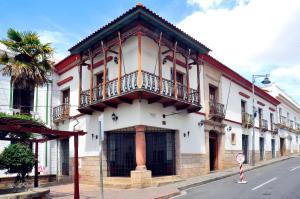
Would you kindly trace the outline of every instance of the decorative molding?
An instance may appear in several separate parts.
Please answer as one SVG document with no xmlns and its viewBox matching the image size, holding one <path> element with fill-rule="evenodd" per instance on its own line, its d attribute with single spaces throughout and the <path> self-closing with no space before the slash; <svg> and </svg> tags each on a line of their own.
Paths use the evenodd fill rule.
<svg viewBox="0 0 300 199">
<path fill-rule="evenodd" d="M 176 60 L 176 64 L 183 67 L 184 68 L 186 68 L 186 63 L 183 62 L 177 59 Z M 173 56 L 169 55 L 168 54 L 165 58 L 169 61 L 173 62 Z M 189 66 L 189 70 L 190 69 L 193 67 Z"/>
<path fill-rule="evenodd" d="M 93 64 L 93 69 L 97 68 L 95 67 L 99 67 L 103 65 L 104 65 L 104 59 L 101 60 Z M 113 60 L 113 56 L 108 56 L 106 60 L 107 63 Z M 88 70 L 90 70 L 90 65 L 88 65 Z"/>
<path fill-rule="evenodd" d="M 239 92 L 239 96 L 240 94 L 241 96 L 246 98 L 249 99 L 250 97 L 250 96 L 242 92 Z"/>
<path fill-rule="evenodd" d="M 60 86 L 64 84 L 73 80 L 73 76 L 70 76 L 58 82 L 57 83 L 58 86 Z"/>
<path fill-rule="evenodd" d="M 201 54 L 199 57 L 201 60 L 215 67 L 220 70 L 224 73 L 223 76 L 225 77 L 246 89 L 249 91 L 252 91 L 252 83 L 245 78 L 243 77 L 239 74 L 223 64 L 211 56 L 207 54 Z M 255 94 L 260 97 L 264 99 L 272 104 L 276 106 L 281 103 L 277 99 L 271 96 L 271 95 L 264 91 L 260 88 L 256 86 L 255 87 Z"/>
<path fill-rule="evenodd" d="M 271 107 L 269 107 L 269 110 L 275 112 L 277 110 Z"/>
<path fill-rule="evenodd" d="M 259 101 L 257 101 L 257 104 L 263 106 L 265 106 L 265 104 Z"/>
</svg>

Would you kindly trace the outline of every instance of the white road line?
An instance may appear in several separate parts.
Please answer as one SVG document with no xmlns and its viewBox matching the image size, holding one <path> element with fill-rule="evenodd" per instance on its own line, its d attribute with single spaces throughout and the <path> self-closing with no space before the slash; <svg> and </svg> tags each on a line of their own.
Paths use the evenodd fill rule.
<svg viewBox="0 0 300 199">
<path fill-rule="evenodd" d="M 275 180 L 277 180 L 277 178 L 275 177 L 270 180 L 264 183 L 253 188 L 252 191 L 253 191 L 271 182 Z"/>
<path fill-rule="evenodd" d="M 289 171 L 293 171 L 299 168 L 300 168 L 300 166 L 298 166 L 294 168 Z"/>
</svg>

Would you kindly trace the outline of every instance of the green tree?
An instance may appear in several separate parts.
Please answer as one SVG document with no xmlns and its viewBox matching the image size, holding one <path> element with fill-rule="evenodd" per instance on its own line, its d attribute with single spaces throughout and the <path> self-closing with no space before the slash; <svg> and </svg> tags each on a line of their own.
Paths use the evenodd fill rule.
<svg viewBox="0 0 300 199">
<path fill-rule="evenodd" d="M 4 67 L 0 70 L 4 76 L 11 76 L 11 82 L 15 89 L 17 89 L 21 98 L 14 102 L 20 105 L 20 106 L 33 105 L 33 94 L 35 86 L 43 86 L 49 82 L 47 73 L 51 70 L 51 59 L 54 51 L 50 43 L 43 44 L 40 40 L 38 34 L 35 32 L 30 31 L 20 32 L 10 28 L 7 33 L 7 38 L 0 40 L 0 43 L 4 44 L 7 48 L 8 52 L 3 53 L 0 57 L 0 63 Z M 28 109 L 21 110 L 22 113 L 29 113 Z"/>
<path fill-rule="evenodd" d="M 18 143 L 16 144 L 12 144 L 5 148 L 0 155 L 0 168 L 1 170 L 6 169 L 8 174 L 9 173 L 17 173 L 16 182 L 25 182 L 26 176 L 27 176 L 29 172 L 31 172 L 34 166 L 35 161 L 35 157 L 31 149 L 25 145 L 23 144 Z"/>
</svg>

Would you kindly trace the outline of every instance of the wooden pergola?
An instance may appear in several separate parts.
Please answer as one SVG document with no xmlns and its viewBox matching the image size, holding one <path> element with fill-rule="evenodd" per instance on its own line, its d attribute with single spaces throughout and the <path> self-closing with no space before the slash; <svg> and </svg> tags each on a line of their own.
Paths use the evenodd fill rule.
<svg viewBox="0 0 300 199">
<path fill-rule="evenodd" d="M 52 140 L 59 140 L 69 138 L 73 136 L 74 138 L 74 176 L 73 174 L 74 182 L 74 198 L 79 198 L 79 181 L 78 158 L 78 137 L 87 134 L 83 131 L 67 131 L 55 130 L 51 129 L 40 123 L 31 120 L 15 118 L 11 117 L 0 117 L 0 140 L 13 141 L 22 141 L 22 134 L 29 133 L 40 135 L 39 137 L 31 137 L 25 140 L 31 143 L 35 143 L 35 157 L 34 180 L 34 187 L 38 187 L 38 144 L 44 142 Z M 19 135 L 12 137 L 8 135 L 11 133 Z"/>
</svg>

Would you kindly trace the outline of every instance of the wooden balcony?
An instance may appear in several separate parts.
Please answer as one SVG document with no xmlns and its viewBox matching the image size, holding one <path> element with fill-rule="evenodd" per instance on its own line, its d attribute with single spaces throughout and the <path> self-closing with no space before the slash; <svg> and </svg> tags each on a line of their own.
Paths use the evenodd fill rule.
<svg viewBox="0 0 300 199">
<path fill-rule="evenodd" d="M 65 120 L 69 118 L 70 106 L 69 104 L 63 104 L 58 106 L 57 106 L 53 108 L 53 122 L 59 122 Z"/>
<path fill-rule="evenodd" d="M 281 128 L 287 128 L 287 118 L 283 116 L 280 116 L 279 119 L 280 120 L 278 124 L 278 127 Z"/>
<path fill-rule="evenodd" d="M 244 112 L 242 114 L 242 126 L 245 128 L 249 128 L 253 127 L 253 118 L 252 114 L 251 114 Z"/>
<path fill-rule="evenodd" d="M 300 124 L 295 122 L 295 129 L 296 133 L 300 134 Z"/>
<path fill-rule="evenodd" d="M 219 103 L 210 101 L 209 104 L 209 118 L 210 120 L 221 121 L 225 118 L 225 113 L 224 104 Z"/>
<path fill-rule="evenodd" d="M 288 120 L 287 125 L 288 130 L 291 131 L 295 131 L 294 125 L 294 121 L 290 120 Z"/>
<path fill-rule="evenodd" d="M 261 119 L 259 122 L 259 128 L 260 128 L 262 132 L 264 132 L 268 131 L 268 121 L 264 119 Z"/>
<path fill-rule="evenodd" d="M 103 91 L 104 85 L 100 84 L 94 87 L 92 91 L 88 90 L 82 91 L 80 97 L 80 105 L 78 109 L 81 113 L 85 113 L 90 114 L 94 111 L 103 111 L 107 107 L 112 107 L 117 108 L 120 103 L 127 103 L 131 104 L 135 99 L 146 99 L 150 105 L 155 102 L 163 104 L 163 107 L 175 106 L 177 111 L 185 109 L 190 113 L 199 111 L 201 108 L 198 92 L 194 89 L 189 89 L 189 93 L 187 87 L 181 84 L 177 83 L 176 90 L 176 95 L 174 95 L 175 91 L 173 81 L 162 78 L 161 86 L 159 76 L 153 74 L 145 71 L 141 71 L 141 85 L 138 87 L 138 70 L 121 77 L 120 84 L 118 84 L 118 79 L 114 79 L 105 83 L 105 95 Z M 93 93 L 92 97 L 89 96 Z"/>
<path fill-rule="evenodd" d="M 272 129 L 270 129 L 272 133 L 277 134 L 278 133 L 278 129 L 277 124 L 273 123 L 272 122 L 271 128 Z"/>
</svg>

